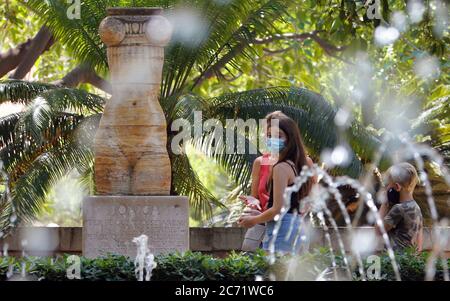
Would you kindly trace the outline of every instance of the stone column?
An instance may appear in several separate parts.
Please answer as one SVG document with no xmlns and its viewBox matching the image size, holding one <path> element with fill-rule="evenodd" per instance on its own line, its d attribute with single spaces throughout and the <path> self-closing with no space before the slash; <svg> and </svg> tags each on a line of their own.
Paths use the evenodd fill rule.
<svg viewBox="0 0 450 301">
<path fill-rule="evenodd" d="M 150 251 L 155 254 L 189 249 L 188 201 L 187 197 L 169 196 L 171 183 L 171 168 L 166 146 L 167 140 L 165 116 L 159 103 L 160 88 L 164 58 L 164 49 L 171 37 L 171 25 L 161 14 L 162 10 L 157 8 L 110 8 L 107 16 L 100 24 L 99 33 L 102 40 L 107 46 L 107 53 L 113 91 L 112 97 L 108 101 L 95 138 L 95 180 L 97 196 L 87 197 L 83 203 L 83 254 L 88 257 L 95 257 L 109 252 L 134 257 L 136 253 L 136 247 L 132 242 L 133 238 L 144 234 L 148 236 Z"/>
</svg>

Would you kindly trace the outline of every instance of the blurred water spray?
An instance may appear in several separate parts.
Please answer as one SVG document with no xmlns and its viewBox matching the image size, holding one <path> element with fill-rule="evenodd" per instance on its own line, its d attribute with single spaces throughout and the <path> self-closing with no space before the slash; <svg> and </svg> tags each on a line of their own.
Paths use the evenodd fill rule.
<svg viewBox="0 0 450 301">
<path fill-rule="evenodd" d="M 401 11 L 395 11 L 391 16 L 391 22 L 392 26 L 396 28 L 399 32 L 405 32 L 408 28 L 408 20 L 406 15 Z"/>
<path fill-rule="evenodd" d="M 49 256 L 53 254 L 53 251 L 57 249 L 59 245 L 59 229 L 52 229 L 50 232 L 49 229 L 44 228 L 32 227 L 25 227 L 20 229 L 19 236 L 22 242 L 26 243 L 22 244 L 23 252 L 27 251 L 28 253 L 33 252 L 37 252 L 41 256 Z"/>
<path fill-rule="evenodd" d="M 412 23 L 418 23 L 422 21 L 426 8 L 424 5 L 422 0 L 409 0 L 407 6 L 408 14 Z"/>
<path fill-rule="evenodd" d="M 439 61 L 436 57 L 428 55 L 424 55 L 416 59 L 414 66 L 414 70 L 417 76 L 424 80 L 429 80 L 437 78 L 440 74 L 440 66 Z"/>
<path fill-rule="evenodd" d="M 400 37 L 400 33 L 398 29 L 395 27 L 386 27 L 382 25 L 379 25 L 375 30 L 375 41 L 378 45 L 383 46 L 388 45 L 393 43 Z"/>
<path fill-rule="evenodd" d="M 186 7 L 184 8 L 177 8 L 168 13 L 166 16 L 168 20 L 172 25 L 173 29 L 172 42 L 176 43 L 180 43 L 191 48 L 195 48 L 201 45 L 207 38 L 209 33 L 208 31 L 209 23 L 201 13 L 191 8 Z"/>
<path fill-rule="evenodd" d="M 444 37 L 445 34 L 448 33 L 449 26 L 448 17 L 449 8 L 448 7 L 448 3 L 444 3 L 446 2 L 439 0 L 437 0 L 433 2 L 432 1 L 431 5 L 434 10 L 435 14 L 434 25 L 433 31 L 436 36 L 440 38 Z"/>
<path fill-rule="evenodd" d="M 371 228 L 362 228 L 354 231 L 354 234 L 352 238 L 351 245 L 352 251 L 360 253 L 363 256 L 368 255 L 375 254 L 376 249 L 378 241 L 377 236 L 375 232 L 375 229 Z"/>
<path fill-rule="evenodd" d="M 138 281 L 150 281 L 152 274 L 153 269 L 158 265 L 154 260 L 154 255 L 150 253 L 148 246 L 148 237 L 145 235 L 141 235 L 141 236 L 133 238 L 132 242 L 137 245 L 137 254 L 134 262 L 135 266 L 135 271 Z"/>
</svg>

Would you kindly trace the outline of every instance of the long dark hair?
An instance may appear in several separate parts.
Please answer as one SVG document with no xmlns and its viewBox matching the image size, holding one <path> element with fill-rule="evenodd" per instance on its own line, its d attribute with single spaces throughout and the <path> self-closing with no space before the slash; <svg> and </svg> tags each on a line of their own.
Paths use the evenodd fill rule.
<svg viewBox="0 0 450 301">
<path fill-rule="evenodd" d="M 286 134 L 287 138 L 286 145 L 279 155 L 278 162 L 289 161 L 293 161 L 299 175 L 304 165 L 307 165 L 307 153 L 297 123 L 292 119 L 280 111 L 275 111 L 266 116 L 267 126 L 267 131 L 269 131 L 275 119 L 278 124 L 278 128 Z M 308 195 L 312 186 L 312 178 L 309 178 L 305 184 L 303 184 L 299 191 L 299 199 L 300 199 Z M 273 174 L 273 169 L 269 180 L 269 184 L 272 182 Z"/>
</svg>

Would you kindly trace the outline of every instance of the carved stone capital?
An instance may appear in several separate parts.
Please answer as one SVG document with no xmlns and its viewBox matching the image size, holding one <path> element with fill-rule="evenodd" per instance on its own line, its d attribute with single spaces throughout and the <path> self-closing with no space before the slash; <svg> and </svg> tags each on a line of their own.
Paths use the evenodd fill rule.
<svg viewBox="0 0 450 301">
<path fill-rule="evenodd" d="M 99 34 L 103 42 L 108 46 L 113 46 L 118 44 L 122 42 L 125 37 L 126 33 L 126 28 L 124 23 L 119 19 L 112 17 L 106 17 L 101 23 L 99 27 Z"/>
<path fill-rule="evenodd" d="M 162 10 L 158 8 L 137 10 L 138 9 L 112 8 L 108 10 L 109 16 L 102 21 L 99 28 L 99 33 L 102 40 L 107 46 L 116 46 L 120 45 L 124 46 L 139 43 L 146 44 L 157 47 L 163 47 L 168 44 L 172 35 L 172 26 L 168 20 L 160 14 Z M 131 12 L 135 15 L 130 15 Z"/>
</svg>

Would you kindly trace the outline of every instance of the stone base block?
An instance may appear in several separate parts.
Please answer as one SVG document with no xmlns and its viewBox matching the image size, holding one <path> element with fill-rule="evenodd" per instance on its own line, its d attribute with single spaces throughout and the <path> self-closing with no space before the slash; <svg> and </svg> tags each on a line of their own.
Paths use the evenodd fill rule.
<svg viewBox="0 0 450 301">
<path fill-rule="evenodd" d="M 132 242 L 133 238 L 144 234 L 148 236 L 149 248 L 153 254 L 157 254 L 178 251 L 183 252 L 189 250 L 189 213 L 188 198 L 181 196 L 91 196 L 84 199 L 83 204 L 83 233 L 82 245 L 83 255 L 91 258 L 110 253 L 125 255 L 134 258 L 137 252 L 137 246 Z"/>
</svg>

